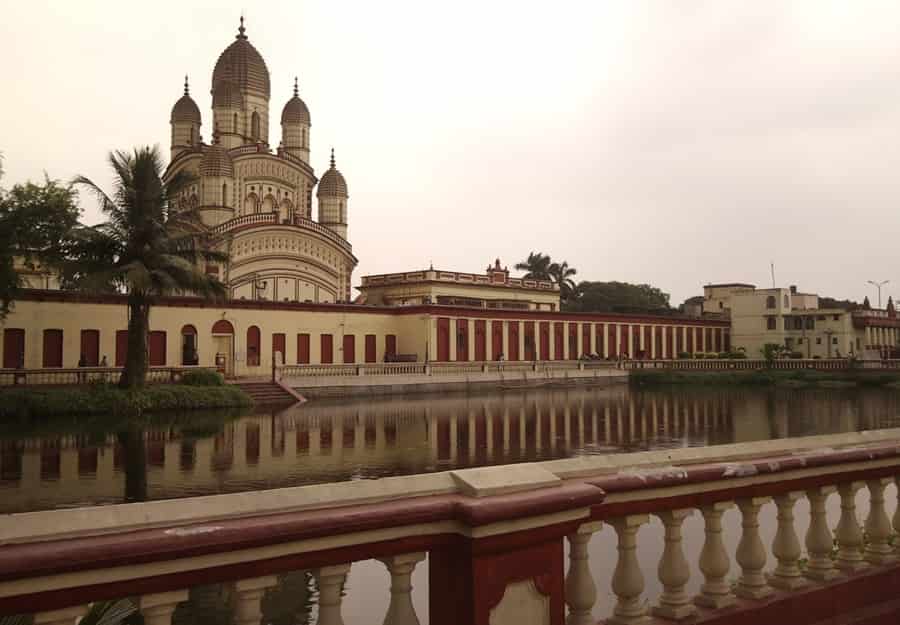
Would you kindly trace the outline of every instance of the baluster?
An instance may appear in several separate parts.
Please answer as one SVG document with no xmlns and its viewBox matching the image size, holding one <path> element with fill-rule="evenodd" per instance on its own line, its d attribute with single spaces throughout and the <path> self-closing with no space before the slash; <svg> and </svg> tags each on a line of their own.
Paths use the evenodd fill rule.
<svg viewBox="0 0 900 625">
<path fill-rule="evenodd" d="M 138 599 L 138 609 L 143 617 L 144 625 L 171 625 L 172 620 L 172 616 L 178 604 L 188 600 L 188 590 L 181 590 L 162 593 L 143 595 Z"/>
<path fill-rule="evenodd" d="M 417 564 L 426 558 L 426 552 L 416 552 L 379 559 L 387 568 L 391 576 L 391 584 L 390 588 L 391 596 L 389 606 L 382 625 L 419 625 L 419 620 L 416 614 L 411 598 L 411 576 Z"/>
<path fill-rule="evenodd" d="M 351 567 L 350 563 L 320 568 L 314 572 L 319 592 L 319 608 L 317 625 L 344 625 L 341 609 L 342 599 L 342 592 L 346 577 Z"/>
<path fill-rule="evenodd" d="M 724 501 L 700 507 L 705 523 L 705 538 L 699 561 L 699 567 L 705 578 L 705 582 L 701 587 L 701 592 L 693 599 L 697 605 L 718 609 L 732 604 L 736 601 L 726 577 L 730 567 L 730 561 L 722 539 L 722 516 L 726 510 L 733 507 L 735 503 L 728 501 Z"/>
<path fill-rule="evenodd" d="M 774 498 L 777 508 L 777 529 L 772 548 L 773 554 L 779 563 L 768 578 L 769 584 L 774 587 L 785 590 L 793 590 L 806 585 L 799 564 L 799 560 L 802 553 L 799 539 L 794 526 L 794 504 L 804 495 L 800 490 L 779 495 Z"/>
<path fill-rule="evenodd" d="M 33 625 L 75 625 L 82 617 L 86 615 L 89 609 L 87 605 L 81 605 L 55 610 L 35 613 L 33 619 Z"/>
<path fill-rule="evenodd" d="M 770 501 L 771 497 L 752 497 L 737 500 L 737 505 L 741 512 L 742 518 L 742 534 L 736 552 L 736 559 L 742 570 L 742 574 L 739 579 L 736 593 L 739 597 L 751 599 L 758 599 L 771 595 L 774 590 L 768 586 L 763 570 L 767 559 L 767 552 L 759 534 L 758 514 L 762 505 Z"/>
<path fill-rule="evenodd" d="M 826 506 L 826 500 L 830 494 L 836 492 L 836 486 L 824 486 L 805 491 L 810 504 L 810 522 L 805 539 L 805 545 L 809 556 L 805 574 L 807 578 L 819 581 L 827 581 L 836 577 L 839 573 L 835 568 L 831 555 L 834 544 L 832 533 L 827 523 Z"/>
<path fill-rule="evenodd" d="M 855 500 L 856 494 L 863 484 L 862 482 L 851 482 L 838 485 L 841 502 L 841 515 L 836 531 L 836 535 L 838 543 L 838 550 L 836 566 L 843 571 L 853 571 L 858 570 L 866 566 L 862 553 L 863 539 L 861 528 L 857 518 Z"/>
<path fill-rule="evenodd" d="M 693 615 L 696 610 L 685 590 L 685 586 L 690 577 L 690 569 L 682 548 L 682 526 L 684 519 L 694 514 L 692 509 L 677 509 L 656 514 L 665 526 L 665 541 L 664 550 L 658 566 L 658 576 L 664 588 L 659 600 L 659 604 L 652 609 L 654 615 L 677 620 Z"/>
<path fill-rule="evenodd" d="M 897 504 L 892 521 L 892 525 L 895 535 L 900 536 L 900 476 L 893 478 L 897 487 L 896 494 Z M 895 540 L 894 551 L 900 553 L 900 540 Z"/>
<path fill-rule="evenodd" d="M 255 578 L 245 579 L 235 582 L 236 604 L 234 618 L 235 625 L 259 625 L 262 618 L 261 601 L 267 589 L 276 586 L 278 582 L 275 575 Z"/>
<path fill-rule="evenodd" d="M 644 580 L 636 554 L 636 535 L 641 525 L 649 522 L 649 516 L 645 514 L 628 516 L 615 519 L 610 522 L 618 536 L 618 557 L 612 580 L 612 589 L 618 598 L 613 612 L 613 616 L 606 621 L 608 625 L 629 625 L 642 624 L 648 621 L 646 602 L 641 598 L 644 588 Z"/>
<path fill-rule="evenodd" d="M 865 529 L 869 541 L 865 549 L 865 559 L 869 562 L 875 564 L 885 564 L 895 559 L 889 542 L 891 535 L 891 523 L 885 509 L 884 488 L 891 482 L 891 478 L 882 478 L 867 481 L 867 486 L 870 493 L 870 511 L 865 523 Z"/>
<path fill-rule="evenodd" d="M 569 569 L 565 582 L 565 597 L 569 610 L 566 625 L 591 625 L 596 622 L 592 615 L 592 610 L 596 601 L 596 587 L 590 570 L 589 563 L 588 545 L 593 534 L 602 528 L 602 522 L 592 522 L 580 525 L 577 531 L 567 536 L 570 545 L 569 558 Z"/>
</svg>

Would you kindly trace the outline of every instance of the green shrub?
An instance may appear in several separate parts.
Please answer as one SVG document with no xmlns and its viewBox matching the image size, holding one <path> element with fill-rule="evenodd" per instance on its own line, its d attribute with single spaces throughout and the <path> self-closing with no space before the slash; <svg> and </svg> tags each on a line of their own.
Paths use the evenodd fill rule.
<svg viewBox="0 0 900 625">
<path fill-rule="evenodd" d="M 6 388 L 0 391 L 0 419 L 24 421 L 44 417 L 111 414 L 129 416 L 162 411 L 191 410 L 249 406 L 253 402 L 245 392 L 233 385 L 205 386 L 181 384 L 154 384 L 141 389 L 126 390 L 110 385 L 90 385 L 68 388 Z"/>
<path fill-rule="evenodd" d="M 706 354 L 705 357 L 707 359 L 718 359 L 719 357 L 719 355 L 715 353 L 708 353 L 710 354 Z"/>
<path fill-rule="evenodd" d="M 687 352 L 683 351 L 679 352 L 678 351 L 677 358 L 680 359 L 690 359 L 691 355 Z"/>
<path fill-rule="evenodd" d="M 221 386 L 225 384 L 224 378 L 219 372 L 209 369 L 198 369 L 196 370 L 190 370 L 184 373 L 181 378 L 181 384 L 192 386 Z"/>
<path fill-rule="evenodd" d="M 703 359 L 705 358 L 705 354 L 701 352 L 696 352 L 693 354 L 693 358 L 698 360 Z"/>
<path fill-rule="evenodd" d="M 802 359 L 804 356 L 802 352 L 796 351 L 791 351 L 789 355 L 789 358 L 794 359 Z"/>
</svg>

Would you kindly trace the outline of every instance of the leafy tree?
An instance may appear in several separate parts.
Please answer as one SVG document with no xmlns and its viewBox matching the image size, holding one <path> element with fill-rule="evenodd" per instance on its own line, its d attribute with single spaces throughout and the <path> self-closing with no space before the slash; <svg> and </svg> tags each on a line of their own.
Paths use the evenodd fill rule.
<svg viewBox="0 0 900 625">
<path fill-rule="evenodd" d="M 131 153 L 120 151 L 109 154 L 109 163 L 114 173 L 114 192 L 110 197 L 97 184 L 82 176 L 75 179 L 75 184 L 85 187 L 96 195 L 107 221 L 96 226 L 75 229 L 65 249 L 62 275 L 66 285 L 85 290 L 126 292 L 129 312 L 127 357 L 119 385 L 128 388 L 143 386 L 148 366 L 147 342 L 150 310 L 156 298 L 163 295 L 189 292 L 209 297 L 224 296 L 225 286 L 215 278 L 206 274 L 201 266 L 207 262 L 224 262 L 225 254 L 205 249 L 197 236 L 180 234 L 167 227 L 169 199 L 191 179 L 187 174 L 176 174 L 168 183 L 161 180 L 162 162 L 158 148 L 142 147 Z"/>
<path fill-rule="evenodd" d="M 550 256 L 537 252 L 530 252 L 526 260 L 516 264 L 515 269 L 521 271 L 526 271 L 524 279 L 545 280 L 551 280 L 551 268 L 552 262 Z"/>
<path fill-rule="evenodd" d="M 669 294 L 665 293 L 658 288 L 647 284 L 636 285 L 622 282 L 597 282 L 583 281 L 577 285 L 573 300 L 569 302 L 567 308 L 572 311 L 591 312 L 623 312 L 669 314 L 673 311 L 669 303 Z"/>
<path fill-rule="evenodd" d="M 760 352 L 769 368 L 775 360 L 783 356 L 787 352 L 787 348 L 783 345 L 775 343 L 767 343 L 761 348 Z"/>
<path fill-rule="evenodd" d="M 847 299 L 840 300 L 835 298 L 824 296 L 819 296 L 819 308 L 838 309 L 842 309 L 850 311 L 859 309 L 861 306 L 858 302 Z"/>
<path fill-rule="evenodd" d="M 76 203 L 77 194 L 70 185 L 63 185 L 46 177 L 43 185 L 30 182 L 15 185 L 8 192 L 0 190 L 0 320 L 6 317 L 14 300 L 24 286 L 23 278 L 17 270 L 22 268 L 51 267 L 58 262 L 61 243 L 78 224 L 79 209 Z"/>
<path fill-rule="evenodd" d="M 577 274 L 577 270 L 569 266 L 566 260 L 560 263 L 552 262 L 548 271 L 552 280 L 559 286 L 561 302 L 564 304 L 569 301 L 575 296 L 576 290 L 576 285 L 572 277 Z"/>
</svg>

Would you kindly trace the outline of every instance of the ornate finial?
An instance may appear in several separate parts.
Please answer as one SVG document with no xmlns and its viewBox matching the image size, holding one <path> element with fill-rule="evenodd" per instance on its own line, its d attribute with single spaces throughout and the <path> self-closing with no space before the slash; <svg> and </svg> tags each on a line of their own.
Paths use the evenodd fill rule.
<svg viewBox="0 0 900 625">
<path fill-rule="evenodd" d="M 334 149 L 332 146 L 331 151 L 331 156 L 330 163 L 331 169 L 335 169 L 335 162 Z"/>
<path fill-rule="evenodd" d="M 189 96 L 189 91 L 188 76 L 186 73 L 185 77 L 184 86 L 184 94 L 185 96 Z"/>
<path fill-rule="evenodd" d="M 219 127 L 218 122 L 216 122 L 214 127 L 213 136 L 213 143 L 217 145 L 219 144 Z"/>
<path fill-rule="evenodd" d="M 294 91 L 293 93 L 294 97 L 298 97 L 298 79 L 295 75 L 294 86 Z"/>
<path fill-rule="evenodd" d="M 244 19 L 243 14 L 240 17 L 240 25 L 238 31 L 237 39 L 247 39 L 245 34 Z"/>
</svg>

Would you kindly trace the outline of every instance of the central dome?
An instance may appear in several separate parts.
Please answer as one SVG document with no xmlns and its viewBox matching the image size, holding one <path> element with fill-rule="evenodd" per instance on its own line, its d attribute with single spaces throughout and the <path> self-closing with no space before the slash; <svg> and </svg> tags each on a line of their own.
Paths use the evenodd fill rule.
<svg viewBox="0 0 900 625">
<path fill-rule="evenodd" d="M 221 87 L 227 84 L 230 87 L 236 86 L 241 91 L 250 91 L 262 95 L 267 99 L 270 97 L 270 79 L 268 69 L 261 55 L 249 41 L 244 33 L 243 18 L 241 18 L 241 25 L 235 41 L 224 50 L 217 61 L 213 72 L 211 94 L 215 96 L 217 92 L 222 93 Z"/>
</svg>

